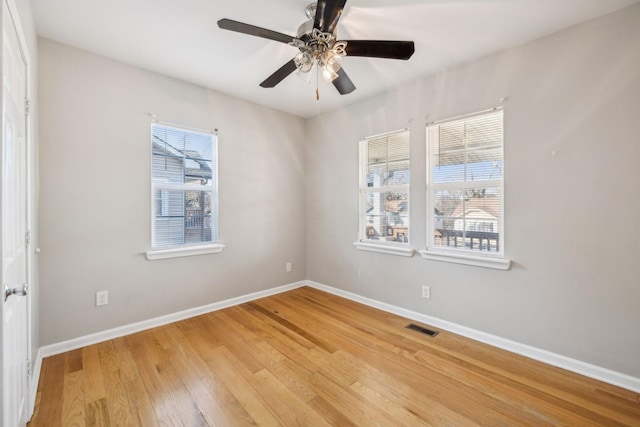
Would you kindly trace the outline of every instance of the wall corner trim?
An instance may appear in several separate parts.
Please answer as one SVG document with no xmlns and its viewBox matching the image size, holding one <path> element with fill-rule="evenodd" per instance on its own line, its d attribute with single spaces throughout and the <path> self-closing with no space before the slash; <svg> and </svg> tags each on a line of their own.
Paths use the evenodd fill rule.
<svg viewBox="0 0 640 427">
<path fill-rule="evenodd" d="M 597 380 L 635 392 L 640 393 L 640 378 L 635 377 L 551 352 L 480 331 L 437 318 L 388 304 L 337 288 L 308 280 L 306 285 L 313 288 L 400 316 L 427 324 L 496 347 L 554 366 Z"/>
</svg>

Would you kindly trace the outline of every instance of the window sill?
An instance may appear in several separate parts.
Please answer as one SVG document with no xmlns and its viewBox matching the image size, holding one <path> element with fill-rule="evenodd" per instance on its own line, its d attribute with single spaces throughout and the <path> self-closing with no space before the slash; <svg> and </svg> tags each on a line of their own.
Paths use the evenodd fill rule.
<svg viewBox="0 0 640 427">
<path fill-rule="evenodd" d="M 362 242 L 355 242 L 354 245 L 357 249 L 362 250 L 400 256 L 411 257 L 414 253 L 414 249 L 406 247 L 400 247 L 396 246 L 375 244 Z"/>
<path fill-rule="evenodd" d="M 214 244 L 200 245 L 197 246 L 181 247 L 166 249 L 160 249 L 150 250 L 146 252 L 146 258 L 151 261 L 156 260 L 181 257 L 201 255 L 222 252 L 226 245 L 215 243 Z"/>
<path fill-rule="evenodd" d="M 460 264 L 503 270 L 509 270 L 511 264 L 511 260 L 499 258 L 482 257 L 464 254 L 455 253 L 447 253 L 424 250 L 420 250 L 419 252 L 422 257 L 426 259 L 441 261 Z"/>
</svg>

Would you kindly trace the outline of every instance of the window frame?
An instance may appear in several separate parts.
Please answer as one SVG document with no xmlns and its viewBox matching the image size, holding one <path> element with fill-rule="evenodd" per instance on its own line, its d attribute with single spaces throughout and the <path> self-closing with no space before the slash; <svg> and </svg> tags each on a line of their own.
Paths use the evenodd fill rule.
<svg viewBox="0 0 640 427">
<path fill-rule="evenodd" d="M 219 242 L 219 216 L 218 167 L 219 163 L 218 152 L 218 130 L 203 130 L 177 124 L 153 120 L 150 125 L 150 173 L 149 171 L 151 206 L 150 218 L 151 224 L 151 248 L 145 253 L 147 260 L 154 260 L 222 252 L 225 246 Z M 211 241 L 197 242 L 186 242 L 181 244 L 161 246 L 154 246 L 156 210 L 156 190 L 164 190 L 187 191 L 200 189 L 204 186 L 182 183 L 171 184 L 154 182 L 153 166 L 153 138 L 155 126 L 160 126 L 183 132 L 204 135 L 211 138 L 211 159 L 212 165 L 211 184 L 202 191 L 211 192 Z"/>
<path fill-rule="evenodd" d="M 504 132 L 505 115 L 503 106 L 429 123 L 425 125 L 426 135 L 426 205 L 426 249 L 418 251 L 423 258 L 434 260 L 505 270 L 510 269 L 511 261 L 505 257 L 505 202 L 504 185 L 505 181 Z M 448 189 L 468 189 L 473 186 L 474 181 L 465 181 L 441 183 L 436 184 L 434 178 L 434 166 L 435 156 L 433 152 L 434 144 L 430 136 L 430 128 L 457 121 L 464 121 L 481 116 L 493 114 L 499 111 L 502 113 L 502 141 L 501 150 L 503 174 L 501 179 L 478 181 L 476 188 L 497 188 L 500 193 L 500 220 L 498 224 L 498 252 L 493 252 L 461 248 L 453 248 L 446 246 L 438 246 L 435 242 L 435 208 L 434 191 L 439 188 Z M 469 148 L 465 145 L 464 152 L 466 157 Z"/>
<path fill-rule="evenodd" d="M 410 147 L 411 135 L 409 128 L 404 128 L 384 133 L 370 136 L 364 138 L 359 141 L 359 155 L 358 159 L 359 171 L 358 202 L 359 206 L 358 239 L 354 244 L 357 249 L 400 256 L 413 256 L 414 250 L 410 247 L 411 241 L 411 223 L 410 219 L 411 205 L 411 197 L 410 193 L 411 183 L 411 149 Z M 367 186 L 368 162 L 368 143 L 373 140 L 383 138 L 386 138 L 406 132 L 409 146 L 409 154 L 408 158 L 409 164 L 409 184 L 395 185 L 389 185 L 371 188 Z M 403 242 L 381 241 L 368 238 L 366 231 L 367 228 L 366 195 L 370 193 L 384 193 L 389 191 L 402 192 L 408 194 L 407 206 L 409 225 L 406 237 L 407 241 Z M 388 163 L 389 156 L 385 159 Z"/>
</svg>

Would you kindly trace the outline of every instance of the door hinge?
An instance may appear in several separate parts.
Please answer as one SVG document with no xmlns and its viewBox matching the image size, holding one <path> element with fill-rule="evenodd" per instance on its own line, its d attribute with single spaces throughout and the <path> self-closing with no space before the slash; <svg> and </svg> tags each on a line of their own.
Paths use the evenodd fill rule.
<svg viewBox="0 0 640 427">
<path fill-rule="evenodd" d="M 32 361 L 28 359 L 27 360 L 27 373 L 28 377 L 31 377 L 32 375 Z"/>
<path fill-rule="evenodd" d="M 27 231 L 25 235 L 25 242 L 26 246 L 29 246 L 31 242 L 31 232 L 29 231 Z"/>
<path fill-rule="evenodd" d="M 29 98 L 25 98 L 25 114 L 28 115 L 30 114 L 30 110 L 31 106 L 30 102 L 31 102 Z"/>
</svg>

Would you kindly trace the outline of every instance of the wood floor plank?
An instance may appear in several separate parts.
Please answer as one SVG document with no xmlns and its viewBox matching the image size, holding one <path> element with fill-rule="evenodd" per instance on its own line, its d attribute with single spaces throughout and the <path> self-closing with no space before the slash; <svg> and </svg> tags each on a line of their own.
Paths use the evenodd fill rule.
<svg viewBox="0 0 640 427">
<path fill-rule="evenodd" d="M 225 347 L 219 347 L 216 352 L 222 353 L 227 362 L 227 366 L 233 366 L 233 372 L 241 378 L 243 382 L 249 385 L 251 391 L 262 403 L 267 410 L 277 421 L 280 425 L 287 426 L 300 425 L 297 420 L 296 414 L 290 406 L 290 402 L 282 401 L 280 397 L 271 389 L 266 381 L 260 381 L 261 377 L 252 372 L 232 353 Z M 214 371 L 217 369 L 214 363 L 214 359 L 207 362 Z M 246 402 L 246 398 L 238 397 L 238 398 Z"/>
<path fill-rule="evenodd" d="M 368 405 L 365 399 L 333 381 L 325 376 L 323 372 L 318 372 L 313 374 L 313 379 L 312 384 L 316 387 L 318 395 L 329 402 L 354 424 L 361 426 L 387 426 L 400 425 L 378 407 L 373 405 Z"/>
<path fill-rule="evenodd" d="M 141 377 L 137 377 L 124 381 L 125 392 L 126 391 L 135 425 L 138 425 L 144 427 L 156 427 L 160 425 L 158 421 L 150 399 Z"/>
<path fill-rule="evenodd" d="M 171 352 L 172 364 L 179 373 L 180 377 L 200 411 L 209 425 L 255 425 L 252 419 L 237 400 L 228 390 L 224 384 L 212 375 L 206 363 L 198 357 L 197 353 L 192 349 L 187 341 L 177 328 L 170 327 L 165 329 L 168 337 L 172 341 Z"/>
<path fill-rule="evenodd" d="M 54 355 L 43 360 L 43 367 L 41 371 L 43 376 L 41 383 L 41 397 L 40 406 L 38 412 L 38 425 L 56 427 L 62 425 L 62 400 L 64 388 L 65 354 Z"/>
<path fill-rule="evenodd" d="M 640 394 L 590 379 L 444 331 L 432 338 L 404 328 L 410 320 L 307 287 L 294 290 L 44 359 L 33 417 L 28 427 L 85 426 L 262 426 L 403 426 L 473 426 L 477 425 L 530 426 L 640 426 Z"/>
<path fill-rule="evenodd" d="M 83 373 L 77 370 L 71 373 L 65 374 L 64 379 L 62 405 L 62 425 L 66 427 L 84 427 L 86 423 L 84 399 Z"/>
<path fill-rule="evenodd" d="M 223 319 L 219 318 L 220 314 L 216 312 L 204 317 L 204 319 L 208 332 L 213 335 L 227 348 L 234 353 L 251 372 L 256 372 L 264 367 L 253 355 L 252 352 L 245 351 L 248 345 L 247 340 L 243 337 L 236 334 L 225 325 Z"/>
<path fill-rule="evenodd" d="M 99 353 L 97 344 L 82 348 L 83 371 L 85 391 L 85 402 L 90 402 L 106 398 Z"/>
<path fill-rule="evenodd" d="M 238 373 L 238 370 L 243 371 L 244 367 L 237 366 L 232 360 L 230 353 L 223 347 L 217 347 L 212 358 L 208 359 L 210 368 L 218 378 L 220 378 L 243 406 L 253 419 L 257 421 L 260 425 L 272 427 L 281 425 L 272 412 L 268 408 L 265 403 L 257 394 L 251 382 L 246 379 L 251 375 L 248 371 L 243 373 Z"/>
<path fill-rule="evenodd" d="M 39 426 L 38 421 L 40 419 L 40 415 L 39 413 L 41 405 L 41 400 L 42 392 L 38 391 L 36 394 L 35 406 L 34 413 L 32 416 L 32 420 L 29 424 L 30 427 L 37 427 Z M 39 388 L 40 390 L 41 386 L 39 383 Z"/>
<path fill-rule="evenodd" d="M 199 355 L 200 358 L 206 361 L 210 358 L 210 354 L 218 347 L 223 345 L 216 337 L 216 336 L 208 331 L 206 326 L 207 322 L 205 320 L 206 316 L 198 316 L 178 323 L 176 325 L 194 349 Z"/>
<path fill-rule="evenodd" d="M 321 415 L 333 426 L 352 427 L 357 427 L 357 424 L 353 422 L 348 418 L 333 404 L 320 396 L 317 396 L 308 402 L 311 408 Z"/>
<path fill-rule="evenodd" d="M 65 373 L 68 374 L 83 370 L 82 353 L 82 349 L 78 349 L 65 353 Z"/>
<path fill-rule="evenodd" d="M 427 424 L 441 426 L 459 426 L 476 425 L 470 419 L 440 403 L 438 399 L 434 399 L 430 393 L 426 393 L 424 389 L 417 389 L 400 381 L 391 373 L 380 371 L 354 357 L 348 353 L 341 350 L 333 355 L 336 365 L 343 366 L 351 366 L 360 370 L 358 381 L 375 390 L 382 395 L 395 402 L 401 402 L 407 410 L 417 415 Z M 393 387 L 388 386 L 393 383 Z"/>
<path fill-rule="evenodd" d="M 262 369 L 254 374 L 257 379 L 270 394 L 274 397 L 277 402 L 279 410 L 279 414 L 283 419 L 283 425 L 304 427 L 311 426 L 329 426 L 329 423 L 296 395 L 291 391 L 266 369 Z M 284 406 L 288 410 L 279 409 Z"/>
<path fill-rule="evenodd" d="M 107 427 L 111 426 L 107 404 L 106 398 L 102 398 L 100 399 L 91 401 L 85 403 L 86 423 L 86 427 Z"/>
<path fill-rule="evenodd" d="M 135 425 L 124 384 L 121 377 L 119 360 L 115 353 L 114 345 L 114 341 L 109 341 L 98 344 L 98 351 L 100 359 L 102 372 L 102 376 L 105 389 L 107 407 L 110 421 L 118 425 Z"/>
<path fill-rule="evenodd" d="M 151 330 L 143 332 L 126 338 L 132 350 L 132 355 L 137 364 L 140 375 L 160 425 L 177 426 L 199 425 L 204 426 L 206 423 L 179 381 L 175 381 L 176 376 L 168 365 L 161 346 L 157 341 Z"/>
<path fill-rule="evenodd" d="M 417 364 L 405 362 L 402 357 L 390 351 L 385 353 L 380 351 L 373 346 L 368 346 L 358 342 L 356 336 L 345 337 L 339 334 L 326 331 L 326 338 L 331 339 L 363 362 L 382 372 L 394 372 L 393 378 L 396 380 L 388 385 L 392 388 L 399 382 L 433 395 L 444 405 L 470 419 L 479 414 L 491 425 L 523 425 L 513 412 L 517 410 L 504 405 L 473 389 L 462 384 L 451 381 L 439 372 L 422 368 Z"/>
</svg>

